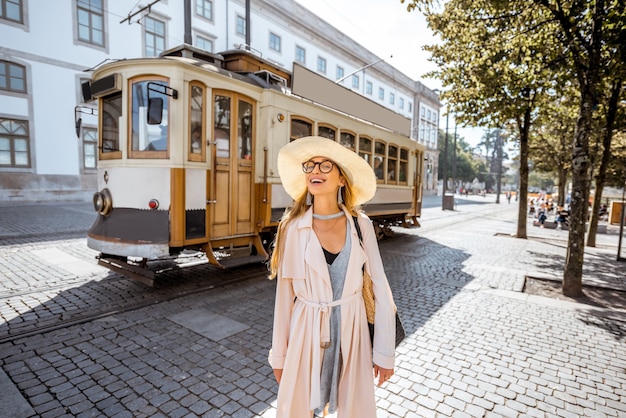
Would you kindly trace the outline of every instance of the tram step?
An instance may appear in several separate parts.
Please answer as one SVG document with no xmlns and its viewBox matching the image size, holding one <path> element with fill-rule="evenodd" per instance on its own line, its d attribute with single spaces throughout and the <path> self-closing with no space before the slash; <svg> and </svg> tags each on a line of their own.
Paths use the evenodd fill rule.
<svg viewBox="0 0 626 418">
<path fill-rule="evenodd" d="M 265 262 L 268 258 L 264 255 L 250 255 L 246 256 L 242 256 L 223 258 L 218 260 L 220 266 L 226 269 L 240 266 L 248 264 L 258 263 Z"/>
</svg>

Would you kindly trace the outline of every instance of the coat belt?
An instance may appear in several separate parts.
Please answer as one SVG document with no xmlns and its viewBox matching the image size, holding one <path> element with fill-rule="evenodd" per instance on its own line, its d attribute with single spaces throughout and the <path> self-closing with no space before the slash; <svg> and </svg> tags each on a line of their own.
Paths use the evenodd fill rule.
<svg viewBox="0 0 626 418">
<path fill-rule="evenodd" d="M 320 407 L 321 397 L 320 391 L 321 365 L 321 357 L 320 348 L 327 348 L 331 345 L 330 336 L 330 318 L 331 308 L 349 303 L 362 296 L 362 292 L 360 289 L 358 292 L 340 299 L 329 302 L 321 302 L 309 301 L 300 297 L 296 298 L 301 302 L 308 307 L 314 309 L 314 324 L 319 324 L 313 331 L 313 355 L 311 375 L 311 388 L 310 409 L 313 410 Z"/>
</svg>

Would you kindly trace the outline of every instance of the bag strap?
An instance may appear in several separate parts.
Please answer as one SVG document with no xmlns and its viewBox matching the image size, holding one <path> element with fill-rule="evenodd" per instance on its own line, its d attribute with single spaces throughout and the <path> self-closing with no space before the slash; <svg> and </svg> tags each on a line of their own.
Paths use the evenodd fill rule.
<svg viewBox="0 0 626 418">
<path fill-rule="evenodd" d="M 361 246 L 363 246 L 362 234 L 358 220 L 358 218 L 354 216 L 351 218 L 353 218 L 355 227 Z M 363 272 L 365 272 L 365 263 L 362 268 Z"/>
<path fill-rule="evenodd" d="M 362 235 L 359 223 L 358 222 L 358 218 L 355 216 L 353 216 L 354 223 L 356 231 L 357 232 L 360 243 L 362 244 Z"/>
</svg>

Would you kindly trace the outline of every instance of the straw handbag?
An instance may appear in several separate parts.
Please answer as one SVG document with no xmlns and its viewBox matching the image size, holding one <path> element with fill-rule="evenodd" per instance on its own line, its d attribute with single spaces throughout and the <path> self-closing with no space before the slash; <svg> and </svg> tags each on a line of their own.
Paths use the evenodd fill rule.
<svg viewBox="0 0 626 418">
<path fill-rule="evenodd" d="M 375 304 L 372 279 L 363 265 L 363 291 L 362 289 L 364 303 L 365 307 L 371 342 L 373 347 L 374 333 L 375 327 L 374 323 L 375 315 Z M 396 308 L 395 316 L 396 322 L 396 335 L 395 346 L 397 347 L 405 337 L 405 332 Z M 353 216 L 355 227 L 361 244 L 362 246 L 362 236 L 359 224 L 357 218 Z"/>
</svg>

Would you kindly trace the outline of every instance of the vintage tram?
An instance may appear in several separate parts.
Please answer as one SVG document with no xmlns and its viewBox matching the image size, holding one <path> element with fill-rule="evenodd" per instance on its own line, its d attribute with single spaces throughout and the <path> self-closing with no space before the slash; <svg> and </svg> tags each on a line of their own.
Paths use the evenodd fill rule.
<svg viewBox="0 0 626 418">
<path fill-rule="evenodd" d="M 127 59 L 101 65 L 83 87 L 84 99 L 98 99 L 98 189 L 93 198 L 98 216 L 88 233 L 88 246 L 100 252 L 99 263 L 152 286 L 155 272 L 148 267 L 149 261 L 175 257 L 185 251 L 202 251 L 212 264 L 223 268 L 266 260 L 278 221 L 291 200 L 281 185 L 276 166 L 277 154 L 283 144 L 308 135 L 318 135 L 334 139 L 358 153 L 374 166 L 379 184 L 376 196 L 362 208 L 372 218 L 381 236 L 389 232 L 392 225 L 416 226 L 420 215 L 424 148 L 408 136 L 409 120 L 357 94 L 297 65 L 289 72 L 246 50 L 235 50 L 215 54 L 184 45 L 165 52 L 158 58 Z"/>
</svg>

